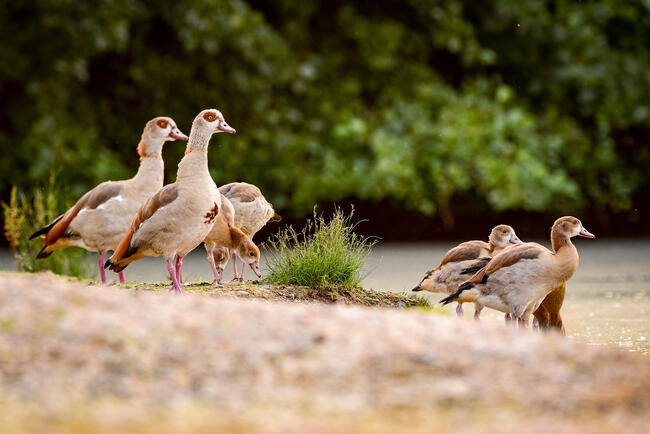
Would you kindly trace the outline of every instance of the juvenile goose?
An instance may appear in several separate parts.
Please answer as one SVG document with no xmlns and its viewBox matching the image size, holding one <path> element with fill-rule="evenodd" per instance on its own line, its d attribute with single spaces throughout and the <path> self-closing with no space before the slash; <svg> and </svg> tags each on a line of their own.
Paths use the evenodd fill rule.
<svg viewBox="0 0 650 434">
<path fill-rule="evenodd" d="M 238 228 L 252 240 L 255 234 L 265 225 L 271 221 L 276 222 L 281 221 L 281 217 L 274 210 L 272 204 L 268 202 L 262 194 L 259 188 L 254 185 L 242 182 L 237 182 L 224 185 L 218 188 L 222 195 L 229 199 L 233 206 L 234 210 L 234 225 Z M 241 271 L 241 275 L 238 274 L 235 252 L 231 250 L 231 254 L 233 261 L 234 273 L 234 277 L 233 281 L 243 281 L 245 264 L 242 264 Z"/>
<path fill-rule="evenodd" d="M 578 218 L 566 216 L 556 220 L 551 231 L 552 251 L 536 243 L 525 243 L 505 250 L 493 257 L 487 265 L 466 282 L 460 285 L 455 293 L 441 301 L 444 305 L 454 301 L 463 302 L 474 302 L 478 313 L 485 306 L 510 314 L 511 318 L 519 320 L 520 325 L 527 326 L 530 314 L 536 310 L 546 295 L 567 281 L 576 271 L 579 261 L 578 253 L 570 238 L 576 236 L 595 238 L 595 236 L 586 230 Z"/>
<path fill-rule="evenodd" d="M 102 283 L 106 283 L 106 274 L 104 268 L 104 255 L 109 251 L 114 250 L 128 230 L 131 220 L 145 200 L 163 186 L 164 164 L 161 153 L 164 142 L 172 140 L 188 140 L 186 136 L 178 129 L 174 121 L 168 117 L 158 117 L 149 121 L 144 128 L 137 150 L 140 157 L 140 166 L 135 176 L 129 180 L 103 182 L 82 196 L 72 208 L 45 227 L 32 234 L 30 240 L 39 235 L 44 237 L 43 248 L 36 257 L 40 259 L 48 257 L 55 250 L 73 246 L 77 246 L 99 254 L 98 261 Z M 125 281 L 124 274 L 120 270 L 119 275 L 120 283 Z"/>
<path fill-rule="evenodd" d="M 223 277 L 223 272 L 229 260 L 230 256 L 230 249 L 220 246 L 216 246 L 212 251 L 207 253 L 212 255 L 212 260 L 208 255 L 208 260 L 211 266 L 215 278 L 212 284 L 221 284 Z"/>
<path fill-rule="evenodd" d="M 129 230 L 105 266 L 119 272 L 132 262 L 146 256 L 162 256 L 166 262 L 173 284 L 171 289 L 180 294 L 179 277 L 181 273 L 183 257 L 199 245 L 210 231 L 219 213 L 221 206 L 221 196 L 208 170 L 207 150 L 210 138 L 214 133 L 225 132 L 232 134 L 236 131 L 226 123 L 221 113 L 215 109 L 208 109 L 199 113 L 194 119 L 185 155 L 178 165 L 177 178 L 176 182 L 165 186 L 147 200 L 138 212 L 132 222 Z M 177 262 L 174 266 L 174 256 Z"/>
<path fill-rule="evenodd" d="M 499 225 L 493 228 L 489 236 L 489 243 L 477 240 L 464 242 L 453 248 L 446 253 L 438 266 L 428 272 L 422 280 L 412 291 L 417 292 L 422 290 L 437 293 L 453 294 L 458 289 L 458 285 L 467 280 L 468 276 L 463 274 L 463 270 L 474 265 L 474 261 L 485 257 L 489 258 L 508 246 L 521 243 L 513 228 L 507 225 Z M 458 316 L 463 316 L 462 302 L 459 302 L 456 311 Z"/>
<path fill-rule="evenodd" d="M 228 249 L 232 250 L 242 261 L 243 264 L 248 264 L 257 276 L 261 277 L 259 262 L 260 252 L 258 248 L 251 240 L 248 236 L 235 226 L 234 220 L 235 212 L 229 199 L 222 195 L 221 198 L 221 210 L 211 230 L 204 241 L 208 261 L 210 264 L 215 277 L 213 284 L 221 284 L 222 278 L 223 266 L 220 271 L 215 260 L 215 256 L 219 259 L 219 263 L 225 265 L 228 259 Z M 223 258 L 225 255 L 225 264 Z"/>
</svg>

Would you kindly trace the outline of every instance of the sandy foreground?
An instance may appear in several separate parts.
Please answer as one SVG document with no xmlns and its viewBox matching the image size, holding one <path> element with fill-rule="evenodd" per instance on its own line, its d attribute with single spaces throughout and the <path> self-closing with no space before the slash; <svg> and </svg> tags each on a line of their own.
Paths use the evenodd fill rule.
<svg viewBox="0 0 650 434">
<path fill-rule="evenodd" d="M 489 324 L 479 324 L 415 310 L 376 308 L 317 303 L 293 303 L 192 294 L 180 297 L 163 293 L 111 287 L 89 286 L 48 275 L 4 273 L 0 275 L 0 426 L 3 432 L 326 432 L 559 432 L 650 432 L 650 365 L 646 359 L 612 349 L 590 347 L 568 339 Z"/>
</svg>

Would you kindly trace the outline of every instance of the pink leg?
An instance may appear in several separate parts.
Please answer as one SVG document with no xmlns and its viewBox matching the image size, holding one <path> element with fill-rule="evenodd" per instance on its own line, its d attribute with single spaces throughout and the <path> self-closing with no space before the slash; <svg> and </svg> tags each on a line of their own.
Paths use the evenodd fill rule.
<svg viewBox="0 0 650 434">
<path fill-rule="evenodd" d="M 237 257 L 234 251 L 235 250 L 231 250 L 231 256 L 233 263 L 233 270 L 234 274 L 233 281 L 238 280 L 239 278 L 237 271 Z"/>
<path fill-rule="evenodd" d="M 171 261 L 168 261 L 168 270 L 171 277 L 173 283 L 171 289 L 172 290 L 177 294 L 182 294 L 183 292 L 180 288 L 175 268 L 173 262 L 173 260 L 169 260 Z"/>
<path fill-rule="evenodd" d="M 100 277 L 103 284 L 105 284 L 107 280 L 106 276 L 106 272 L 104 268 L 105 259 L 103 254 L 99 252 L 98 257 L 98 262 L 100 273 Z"/>
<path fill-rule="evenodd" d="M 540 329 L 538 320 L 539 319 L 535 318 L 533 319 L 533 323 L 532 327 L 533 329 L 538 330 Z"/>
<path fill-rule="evenodd" d="M 125 283 L 125 276 L 123 271 L 120 271 L 118 274 L 120 283 Z"/>
<path fill-rule="evenodd" d="M 183 284 L 182 273 L 182 271 L 183 257 L 177 256 L 176 259 L 176 274 L 179 284 Z"/>
<path fill-rule="evenodd" d="M 242 261 L 241 271 L 241 275 L 240 273 L 238 281 L 242 282 L 244 281 L 244 277 L 245 265 L 247 265 L 243 262 Z"/>
<path fill-rule="evenodd" d="M 237 266 L 236 262 L 237 258 L 235 251 L 231 249 L 231 256 L 233 264 L 233 268 L 234 276 L 232 280 L 226 283 L 236 283 L 240 282 L 240 277 L 237 272 Z"/>
<path fill-rule="evenodd" d="M 458 317 L 463 317 L 464 312 L 463 311 L 462 303 L 457 303 L 456 313 Z"/>
<path fill-rule="evenodd" d="M 215 278 L 213 282 L 211 283 L 214 285 L 220 285 L 222 280 L 222 270 L 219 270 L 216 266 L 212 252 L 208 252 L 207 257 L 208 261 L 210 265 Z"/>
</svg>

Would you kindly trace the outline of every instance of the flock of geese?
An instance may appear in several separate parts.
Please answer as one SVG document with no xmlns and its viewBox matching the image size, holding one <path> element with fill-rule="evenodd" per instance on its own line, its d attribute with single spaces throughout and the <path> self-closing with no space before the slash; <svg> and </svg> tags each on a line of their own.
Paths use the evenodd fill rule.
<svg viewBox="0 0 650 434">
<path fill-rule="evenodd" d="M 221 284 L 224 269 L 231 256 L 233 261 L 234 281 L 243 281 L 244 268 L 247 263 L 257 276 L 261 276 L 259 264 L 260 251 L 251 238 L 269 221 L 279 221 L 280 217 L 255 185 L 239 182 L 217 187 L 208 170 L 207 151 L 211 135 L 221 132 L 235 134 L 236 130 L 227 124 L 221 112 L 215 109 L 207 109 L 199 113 L 193 121 L 189 138 L 180 131 L 170 117 L 157 117 L 146 123 L 137 151 L 140 157 L 140 166 L 136 175 L 128 180 L 103 182 L 82 196 L 75 205 L 48 225 L 32 234 L 31 238 L 43 236 L 43 247 L 36 258 L 45 258 L 58 249 L 75 246 L 98 253 L 98 261 L 102 283 L 106 283 L 106 267 L 118 273 L 120 282 L 125 282 L 123 270 L 132 262 L 147 256 L 162 256 L 167 263 L 174 293 L 181 293 L 183 258 L 203 242 L 215 279 L 213 284 Z M 188 140 L 186 151 L 178 166 L 176 182 L 163 186 L 164 168 L 161 149 L 166 141 Z M 104 263 L 105 253 L 113 250 L 113 255 Z M 242 261 L 241 273 L 237 269 L 237 257 Z"/>
<path fill-rule="evenodd" d="M 203 242 L 215 278 L 213 284 L 221 284 L 224 269 L 229 259 L 233 259 L 234 281 L 242 281 L 246 263 L 260 277 L 260 251 L 251 238 L 269 221 L 279 221 L 280 217 L 255 185 L 239 182 L 217 187 L 208 170 L 207 150 L 211 136 L 218 132 L 235 133 L 217 109 L 207 109 L 199 113 L 193 121 L 189 138 L 183 134 L 170 117 L 157 117 L 147 123 L 137 148 L 141 163 L 137 174 L 129 180 L 103 182 L 82 196 L 72 208 L 32 235 L 44 237 L 43 247 L 36 258 L 45 258 L 58 249 L 75 246 L 97 253 L 101 280 L 106 283 L 106 267 L 118 273 L 120 282 L 125 282 L 123 271 L 130 263 L 147 256 L 161 256 L 166 261 L 174 292 L 181 293 L 183 258 Z M 429 271 L 413 291 L 426 291 L 449 294 L 441 303 L 458 302 L 457 314 L 463 316 L 462 303 L 471 302 L 475 304 L 475 318 L 479 318 L 482 308 L 487 307 L 506 313 L 506 321 L 516 321 L 525 328 L 532 313 L 539 327 L 563 329 L 559 311 L 563 301 L 566 282 L 577 270 L 579 257 L 571 238 L 575 236 L 595 238 L 576 217 L 564 216 L 555 221 L 551 231 L 552 252 L 538 243 L 522 243 L 511 226 L 499 225 L 493 229 L 487 242 L 475 240 L 463 243 L 447 252 L 438 266 Z M 188 140 L 186 151 L 178 166 L 176 182 L 163 186 L 164 164 L 161 153 L 164 142 L 173 140 Z M 105 254 L 113 250 L 113 255 L 105 262 Z M 237 257 L 242 261 L 241 272 L 237 267 Z"/>
<path fill-rule="evenodd" d="M 493 228 L 487 242 L 476 240 L 462 243 L 447 252 L 438 266 L 429 271 L 413 291 L 423 291 L 451 294 L 440 302 L 446 304 L 458 302 L 456 311 L 459 316 L 463 315 L 462 303 L 473 302 L 475 307 L 474 317 L 478 320 L 483 307 L 488 307 L 505 313 L 506 322 L 516 321 L 522 327 L 527 327 L 531 313 L 535 318 L 535 326 L 544 329 L 555 329 L 564 334 L 564 329 L 559 311 L 563 303 L 567 282 L 577 270 L 579 259 L 577 250 L 571 241 L 574 236 L 596 238 L 582 224 L 580 220 L 571 216 L 564 216 L 555 221 L 551 230 L 552 251 L 537 243 L 522 243 L 511 226 L 499 225 Z"/>
</svg>

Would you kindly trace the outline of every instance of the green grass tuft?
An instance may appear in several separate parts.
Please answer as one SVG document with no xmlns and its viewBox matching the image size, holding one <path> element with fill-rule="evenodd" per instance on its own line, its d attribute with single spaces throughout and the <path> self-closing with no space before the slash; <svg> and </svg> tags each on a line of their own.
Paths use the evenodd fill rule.
<svg viewBox="0 0 650 434">
<path fill-rule="evenodd" d="M 10 245 L 19 271 L 34 272 L 49 270 L 57 274 L 86 278 L 93 276 L 91 261 L 86 252 L 80 248 L 68 248 L 57 251 L 47 258 L 37 260 L 36 256 L 42 247 L 42 238 L 37 238 L 29 241 L 29 236 L 37 230 L 45 226 L 66 210 L 60 206 L 54 184 L 54 176 L 50 175 L 49 185 L 44 188 L 36 188 L 29 194 L 18 194 L 16 187 L 12 189 L 9 203 L 2 203 L 4 214 L 4 233 Z"/>
<path fill-rule="evenodd" d="M 270 249 L 270 254 L 267 263 L 269 274 L 266 281 L 314 287 L 335 286 L 350 288 L 359 286 L 364 262 L 374 244 L 367 239 L 354 233 L 354 226 L 351 222 L 353 210 L 347 216 L 338 208 L 329 220 L 315 214 L 313 220 L 308 220 L 306 227 L 300 232 L 296 232 L 292 227 L 288 227 L 272 237 L 267 244 Z"/>
</svg>

